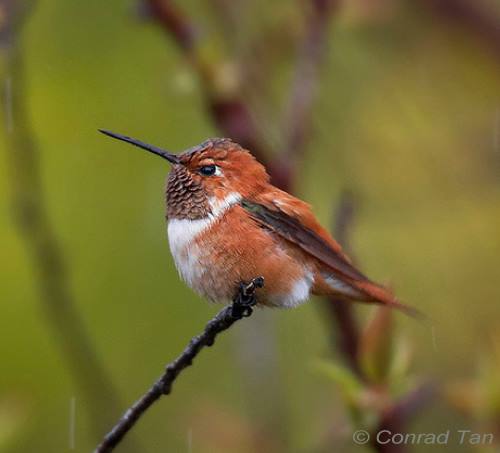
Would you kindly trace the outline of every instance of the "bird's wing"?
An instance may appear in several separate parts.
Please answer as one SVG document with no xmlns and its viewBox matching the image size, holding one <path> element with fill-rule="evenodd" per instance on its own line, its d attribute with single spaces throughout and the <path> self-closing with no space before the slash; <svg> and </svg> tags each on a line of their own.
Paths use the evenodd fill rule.
<svg viewBox="0 0 500 453">
<path fill-rule="evenodd" d="M 323 263 L 336 272 L 355 281 L 369 279 L 352 265 L 338 243 L 334 241 L 326 230 L 317 222 L 308 205 L 284 192 L 278 190 L 276 194 L 272 193 L 260 196 L 253 201 L 246 199 L 242 200 L 241 205 L 255 220 L 284 238 L 296 244 L 303 250 Z"/>
<path fill-rule="evenodd" d="M 271 192 L 259 195 L 252 200 L 243 199 L 240 204 L 257 222 L 289 241 L 293 243 L 331 269 L 334 274 L 346 280 L 349 285 L 365 294 L 367 298 L 363 300 L 379 303 L 397 308 L 414 317 L 425 318 L 419 311 L 398 301 L 389 290 L 371 281 L 351 264 L 350 260 L 342 251 L 340 246 L 318 222 L 313 214 L 309 205 L 281 190 L 276 189 Z"/>
</svg>

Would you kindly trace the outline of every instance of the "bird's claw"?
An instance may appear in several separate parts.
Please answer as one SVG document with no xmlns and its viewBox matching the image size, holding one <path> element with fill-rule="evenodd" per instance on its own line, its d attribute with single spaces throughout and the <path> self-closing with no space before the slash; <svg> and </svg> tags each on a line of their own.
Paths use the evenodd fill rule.
<svg viewBox="0 0 500 453">
<path fill-rule="evenodd" d="M 262 288 L 264 285 L 264 278 L 260 276 L 253 279 L 248 284 L 241 282 L 238 292 L 233 301 L 231 314 L 235 318 L 249 317 L 253 312 L 253 307 L 257 301 L 255 293 L 258 288 Z"/>
</svg>

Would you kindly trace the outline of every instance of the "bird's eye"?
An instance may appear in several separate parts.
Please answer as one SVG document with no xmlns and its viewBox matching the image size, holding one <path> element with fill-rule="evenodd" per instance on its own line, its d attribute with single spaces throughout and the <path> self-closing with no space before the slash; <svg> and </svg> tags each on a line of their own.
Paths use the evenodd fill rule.
<svg viewBox="0 0 500 453">
<path fill-rule="evenodd" d="M 217 169 L 216 165 L 207 165 L 205 166 L 204 166 L 199 169 L 199 173 L 203 175 L 204 176 L 211 176 L 216 174 L 217 170 Z"/>
</svg>

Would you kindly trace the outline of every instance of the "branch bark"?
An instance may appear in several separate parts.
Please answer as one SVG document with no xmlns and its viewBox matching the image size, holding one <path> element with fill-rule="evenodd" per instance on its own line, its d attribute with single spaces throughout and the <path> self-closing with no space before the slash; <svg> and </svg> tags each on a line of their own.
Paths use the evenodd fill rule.
<svg viewBox="0 0 500 453">
<path fill-rule="evenodd" d="M 166 368 L 164 373 L 140 399 L 126 411 L 119 421 L 105 437 L 101 444 L 95 449 L 94 453 L 104 453 L 112 451 L 121 441 L 128 432 L 151 406 L 155 402 L 163 395 L 170 394 L 174 382 L 182 370 L 192 365 L 193 361 L 203 348 L 214 344 L 217 335 L 228 329 L 237 321 L 252 314 L 252 308 L 256 302 L 255 290 L 263 286 L 264 282 L 263 277 L 258 277 L 247 285 L 242 285 L 238 294 L 232 304 L 225 307 L 211 320 L 207 324 L 202 334 L 193 338 L 183 352 L 172 362 Z"/>
</svg>

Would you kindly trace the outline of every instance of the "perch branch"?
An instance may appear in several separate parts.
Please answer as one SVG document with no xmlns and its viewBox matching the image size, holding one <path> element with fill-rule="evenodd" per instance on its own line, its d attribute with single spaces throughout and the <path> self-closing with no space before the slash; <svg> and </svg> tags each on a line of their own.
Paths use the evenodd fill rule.
<svg viewBox="0 0 500 453">
<path fill-rule="evenodd" d="M 232 304 L 225 307 L 211 320 L 207 324 L 202 334 L 193 338 L 183 352 L 172 362 L 166 368 L 164 373 L 140 399 L 128 409 L 119 421 L 105 437 L 103 441 L 93 453 L 103 453 L 112 451 L 120 442 L 127 433 L 148 409 L 155 402 L 163 395 L 168 395 L 171 391 L 174 382 L 181 371 L 191 365 L 194 359 L 204 347 L 213 345 L 218 334 L 228 329 L 237 321 L 252 314 L 252 308 L 256 301 L 255 293 L 257 288 L 261 288 L 264 283 L 263 277 L 258 277 L 246 285 L 241 285 L 239 291 Z"/>
</svg>

